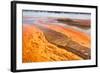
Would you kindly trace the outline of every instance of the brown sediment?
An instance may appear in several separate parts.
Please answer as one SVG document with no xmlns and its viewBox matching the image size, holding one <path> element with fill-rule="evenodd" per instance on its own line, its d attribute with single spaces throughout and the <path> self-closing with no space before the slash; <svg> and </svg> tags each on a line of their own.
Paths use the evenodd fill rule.
<svg viewBox="0 0 100 73">
<path fill-rule="evenodd" d="M 40 26 L 45 27 L 47 28 L 55 31 L 61 33 L 65 35 L 77 43 L 79 43 L 79 44 L 88 48 L 92 48 L 90 46 L 91 39 L 90 41 L 90 36 L 89 36 L 86 34 L 82 32 L 78 31 L 73 28 L 65 28 L 62 26 L 60 26 L 56 24 L 51 25 L 53 24 L 43 25 L 43 24 Z"/>
<path fill-rule="evenodd" d="M 90 20 L 87 20 L 83 19 L 85 20 L 81 19 L 83 20 L 79 19 L 74 19 L 64 18 L 62 19 L 57 19 L 59 22 L 64 23 L 68 25 L 77 26 L 78 27 L 87 29 L 90 28 Z"/>
</svg>

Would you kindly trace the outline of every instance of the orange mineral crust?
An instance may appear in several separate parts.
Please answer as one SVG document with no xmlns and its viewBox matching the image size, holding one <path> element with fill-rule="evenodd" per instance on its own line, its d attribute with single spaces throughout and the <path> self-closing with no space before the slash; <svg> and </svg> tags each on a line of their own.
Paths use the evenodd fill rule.
<svg viewBox="0 0 100 73">
<path fill-rule="evenodd" d="M 23 49 L 22 56 L 22 61 L 23 63 L 38 62 L 42 62 L 55 61 L 59 61 L 74 60 L 80 60 L 84 59 L 75 54 L 66 50 L 67 49 L 60 48 L 53 44 L 52 44 L 46 40 L 48 39 L 45 38 L 45 36 L 41 30 L 37 27 L 36 27 L 33 25 L 27 24 L 23 24 L 23 47 L 22 51 Z"/>
</svg>

